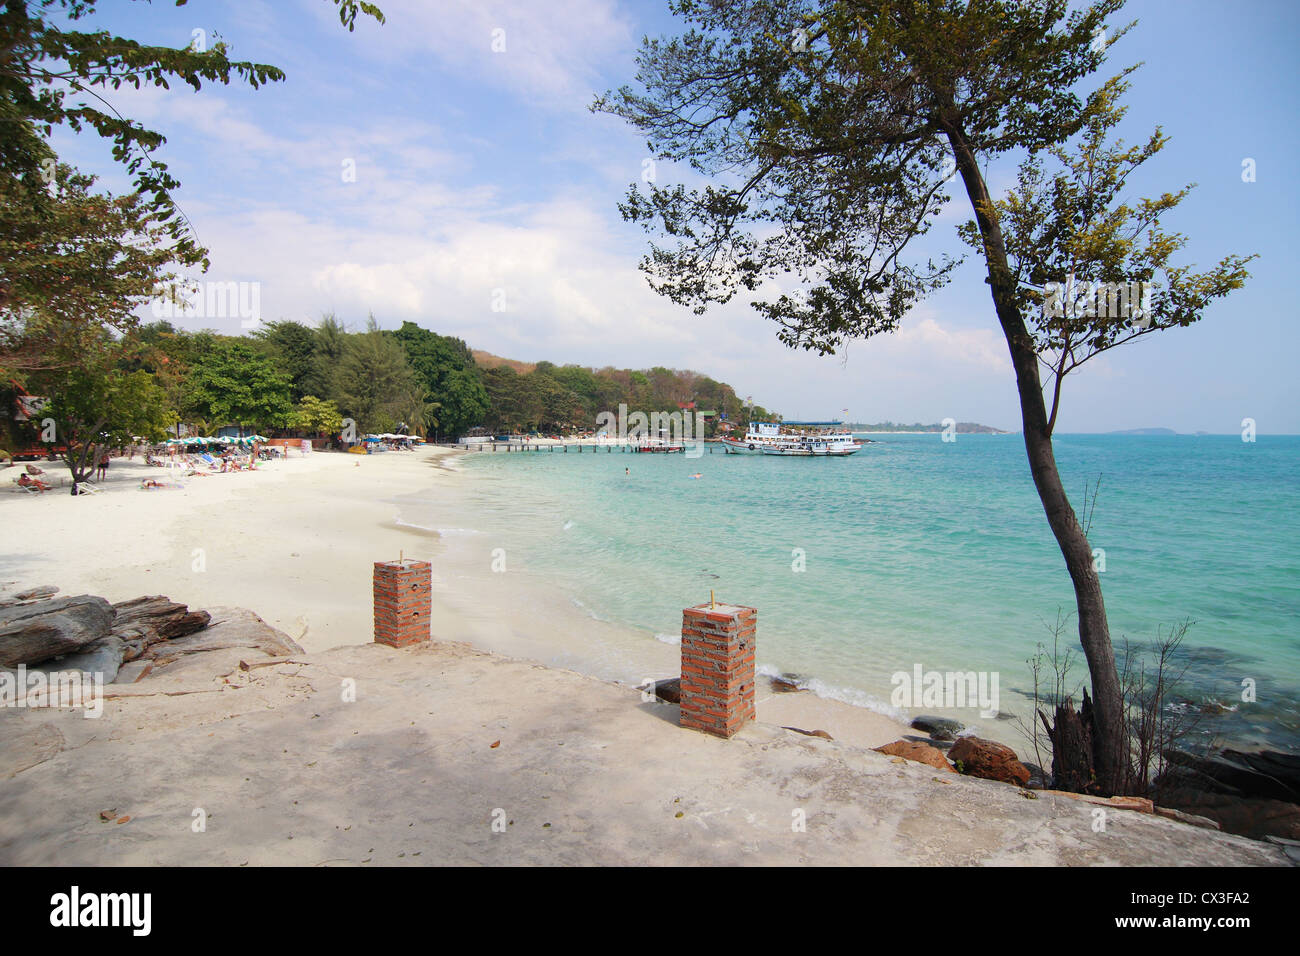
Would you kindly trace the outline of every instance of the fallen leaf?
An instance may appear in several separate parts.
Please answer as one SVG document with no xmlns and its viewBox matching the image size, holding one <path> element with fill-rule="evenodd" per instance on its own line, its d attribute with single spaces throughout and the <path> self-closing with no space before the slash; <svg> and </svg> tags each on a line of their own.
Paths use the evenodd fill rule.
<svg viewBox="0 0 1300 956">
<path fill-rule="evenodd" d="M 116 821 L 117 824 L 124 824 L 130 821 L 131 817 L 129 815 L 120 816 Z"/>
<path fill-rule="evenodd" d="M 501 742 L 502 741 L 498 740 L 497 740 L 490 745 L 491 750 L 492 749 L 498 748 Z"/>
</svg>

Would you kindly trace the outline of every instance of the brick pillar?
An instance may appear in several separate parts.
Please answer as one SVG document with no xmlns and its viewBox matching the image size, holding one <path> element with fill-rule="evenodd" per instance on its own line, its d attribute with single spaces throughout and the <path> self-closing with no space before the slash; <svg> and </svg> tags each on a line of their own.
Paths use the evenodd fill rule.
<svg viewBox="0 0 1300 956">
<path fill-rule="evenodd" d="M 406 559 L 401 561 L 375 562 L 373 571 L 374 641 L 396 647 L 402 647 L 431 639 L 431 563 Z"/>
<path fill-rule="evenodd" d="M 707 603 L 683 610 L 681 649 L 680 725 L 731 738 L 747 721 L 755 719 L 755 649 L 757 612 L 754 608 L 719 603 L 712 606 Z"/>
</svg>

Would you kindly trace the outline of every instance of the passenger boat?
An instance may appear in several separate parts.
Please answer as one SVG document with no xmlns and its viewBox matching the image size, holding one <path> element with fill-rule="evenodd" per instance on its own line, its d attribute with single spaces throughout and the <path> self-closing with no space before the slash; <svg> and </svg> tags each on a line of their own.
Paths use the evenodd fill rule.
<svg viewBox="0 0 1300 956">
<path fill-rule="evenodd" d="M 726 437 L 721 440 L 727 453 L 804 457 L 836 457 L 854 454 L 863 446 L 839 422 L 791 422 L 785 423 L 751 422 L 743 438 Z M 793 429 L 817 429 L 810 432 Z"/>
</svg>

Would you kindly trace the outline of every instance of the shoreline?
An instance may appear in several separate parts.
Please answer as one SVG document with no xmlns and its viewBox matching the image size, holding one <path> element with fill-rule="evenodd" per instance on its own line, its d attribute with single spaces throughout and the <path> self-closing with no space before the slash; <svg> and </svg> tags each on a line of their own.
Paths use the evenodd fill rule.
<svg viewBox="0 0 1300 956">
<path fill-rule="evenodd" d="M 625 656 L 628 635 L 641 639 L 641 630 L 600 619 L 567 601 L 519 600 L 520 580 L 492 589 L 457 573 L 456 562 L 439 562 L 456 544 L 454 537 L 403 520 L 404 500 L 437 494 L 452 481 L 463 489 L 472 479 L 453 460 L 466 453 L 459 449 L 437 448 L 366 456 L 323 453 L 266 464 L 254 472 L 194 477 L 183 490 L 139 491 L 139 478 L 156 477 L 159 470 L 115 458 L 105 493 L 75 499 L 56 490 L 39 496 L 0 493 L 0 519 L 10 528 L 13 547 L 0 554 L 0 580 L 31 586 L 55 584 L 63 595 L 90 593 L 118 601 L 159 593 L 191 607 L 236 606 L 249 608 L 311 653 L 372 642 L 371 564 L 404 554 L 434 562 L 433 638 L 634 686 L 643 680 L 675 677 L 679 672 L 679 647 L 657 639 L 638 640 L 634 677 Z M 777 693 L 761 679 L 757 699 L 759 721 L 825 731 L 850 746 L 877 747 L 919 732 L 887 715 L 809 692 Z"/>
</svg>

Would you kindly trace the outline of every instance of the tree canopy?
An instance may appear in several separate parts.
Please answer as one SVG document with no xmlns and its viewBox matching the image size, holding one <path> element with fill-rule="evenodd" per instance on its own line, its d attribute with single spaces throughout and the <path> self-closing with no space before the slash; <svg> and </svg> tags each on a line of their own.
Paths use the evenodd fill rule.
<svg viewBox="0 0 1300 956">
<path fill-rule="evenodd" d="M 1108 49 L 1134 25 L 1108 23 L 1125 0 L 1095 0 L 1072 10 L 1066 0 L 676 0 L 670 6 L 686 27 L 678 37 L 644 39 L 637 60 L 637 83 L 596 99 L 592 109 L 621 116 L 640 132 L 657 158 L 687 164 L 707 179 L 703 186 L 633 184 L 620 209 L 655 238 L 641 265 L 654 289 L 699 313 L 743 290 L 787 345 L 826 354 L 850 340 L 894 331 L 911 307 L 951 278 L 956 260 L 922 261 L 908 248 L 928 231 L 947 200 L 949 181 L 963 187 L 974 219 L 961 233 L 982 258 L 994 311 L 1013 363 L 1030 472 L 1075 589 L 1079 632 L 1096 699 L 1077 755 L 1102 793 L 1117 793 L 1126 787 L 1124 708 L 1100 583 L 1089 542 L 1062 486 L 1051 442 L 1063 376 L 1091 356 L 1146 333 L 1196 322 L 1209 303 L 1243 284 L 1245 257 L 1228 256 L 1206 274 L 1169 262 L 1184 240 L 1160 228 L 1160 218 L 1183 198 L 1185 190 L 1131 203 L 1122 197 L 1129 172 L 1164 145 L 1159 133 L 1137 150 L 1107 145 L 1129 68 L 1082 96 L 1080 86 L 1105 63 Z M 1135 331 L 1129 315 L 1056 316 L 1044 283 L 1149 282 L 1159 270 L 1162 283 Z M 984 169 L 1008 153 L 1026 159 L 1016 191 L 1000 200 L 990 195 Z M 1048 367 L 1055 385 L 1049 414 L 1039 364 Z M 1040 163 L 1054 157 L 1064 168 L 1048 180 Z M 1064 147 L 1082 132 L 1076 152 Z"/>
<path fill-rule="evenodd" d="M 171 195 L 179 183 L 152 153 L 165 143 L 165 136 L 121 114 L 104 95 L 123 86 L 169 88 L 173 82 L 185 83 L 198 92 L 205 83 L 229 84 L 234 78 L 254 88 L 286 78 L 283 71 L 271 65 L 230 60 L 225 42 L 195 43 L 179 48 L 148 45 L 101 30 L 86 32 L 74 27 L 97 12 L 99 0 L 7 0 L 0 14 L 0 122 L 7 134 L 0 138 L 0 168 L 7 176 L 39 181 L 53 158 L 47 140 L 55 127 L 64 126 L 78 132 L 88 128 L 112 143 L 113 157 L 133 178 L 134 191 L 166 232 L 172 256 L 183 265 L 207 264 L 206 255 Z M 325 0 L 336 7 L 342 25 L 353 31 L 358 15 L 385 21 L 379 7 L 365 0 Z"/>
</svg>

